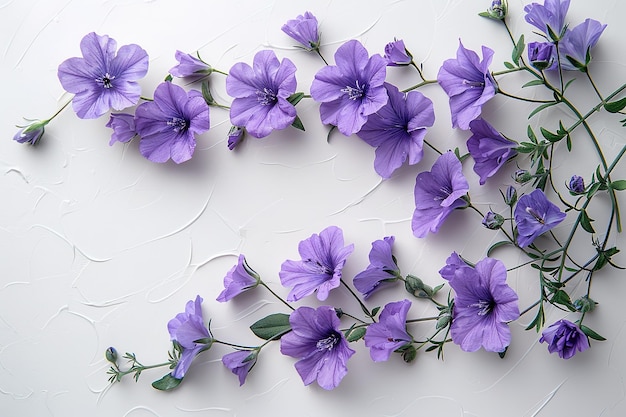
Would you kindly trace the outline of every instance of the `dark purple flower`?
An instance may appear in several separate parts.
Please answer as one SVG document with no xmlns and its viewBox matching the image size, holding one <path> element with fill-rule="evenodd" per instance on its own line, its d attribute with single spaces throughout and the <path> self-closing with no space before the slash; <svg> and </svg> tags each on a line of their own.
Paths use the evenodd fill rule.
<svg viewBox="0 0 626 417">
<path fill-rule="evenodd" d="M 452 118 L 452 126 L 467 130 L 470 122 L 478 117 L 481 113 L 483 105 L 496 94 L 496 86 L 488 68 L 491 62 L 494 51 L 484 46 L 482 48 L 483 60 L 480 61 L 478 55 L 473 51 L 466 49 L 460 41 L 456 59 L 449 59 L 444 62 L 438 73 L 437 80 L 449 97 L 449 101 Z"/>
<path fill-rule="evenodd" d="M 426 134 L 426 128 L 434 124 L 435 117 L 432 102 L 421 93 L 414 91 L 407 93 L 400 92 L 394 85 L 384 83 L 389 98 L 388 102 L 377 112 L 369 116 L 366 123 L 356 135 L 372 146 L 376 147 L 374 164 L 376 172 L 384 178 L 388 178 L 408 159 L 409 165 L 414 165 L 422 159 L 423 153 L 423 141 Z"/>
<path fill-rule="evenodd" d="M 176 77 L 201 77 L 210 74 L 213 70 L 211 66 L 200 59 L 193 56 L 187 53 L 177 50 L 175 54 L 175 59 L 179 62 L 176 66 L 172 67 L 169 71 L 170 74 Z"/>
<path fill-rule="evenodd" d="M 109 122 L 105 126 L 113 129 L 109 145 L 112 145 L 117 142 L 127 143 L 128 142 L 137 135 L 135 127 L 135 115 L 124 113 L 111 113 Z"/>
<path fill-rule="evenodd" d="M 543 331 L 539 341 L 548 343 L 548 349 L 550 353 L 558 352 L 559 356 L 564 359 L 568 359 L 574 356 L 577 350 L 581 352 L 587 350 L 590 346 L 588 338 L 577 325 L 567 320 L 563 319 L 553 324 Z"/>
<path fill-rule="evenodd" d="M 228 142 L 227 142 L 229 150 L 233 150 L 240 144 L 243 139 L 245 135 L 245 129 L 241 127 L 237 126 L 231 126 L 231 127 L 228 133 Z"/>
<path fill-rule="evenodd" d="M 585 188 L 584 179 L 581 177 L 577 175 L 573 175 L 570 179 L 568 186 L 568 188 L 570 192 L 570 194 L 575 195 L 580 195 L 585 193 Z"/>
<path fill-rule="evenodd" d="M 365 346 L 369 347 L 371 359 L 375 362 L 387 361 L 393 351 L 413 342 L 413 337 L 406 332 L 406 320 L 407 314 L 411 306 L 411 301 L 406 300 L 389 303 L 384 307 L 380 315 L 378 322 L 370 324 L 367 328 L 364 338 Z"/>
<path fill-rule="evenodd" d="M 537 3 L 533 3 L 525 6 L 524 11 L 526 12 L 525 19 L 526 21 L 540 30 L 547 35 L 549 39 L 556 41 L 561 37 L 565 28 L 565 17 L 569 7 L 570 0 L 545 0 L 543 6 Z"/>
<path fill-rule="evenodd" d="M 299 243 L 298 249 L 302 259 L 298 261 L 288 260 L 283 263 L 279 274 L 282 285 L 288 287 L 293 287 L 288 296 L 286 301 L 296 301 L 317 291 L 317 298 L 322 301 L 326 299 L 330 291 L 340 285 L 342 270 L 348 256 L 353 252 L 354 244 L 344 246 L 344 240 L 342 230 L 335 226 L 330 226 L 321 231 L 319 235 L 315 234 Z"/>
<path fill-rule="evenodd" d="M 395 40 L 389 43 L 385 47 L 385 52 L 384 57 L 387 61 L 387 66 L 406 66 L 411 64 L 412 60 L 412 56 L 406 48 L 403 40 Z"/>
<path fill-rule="evenodd" d="M 556 50 L 555 45 L 551 42 L 532 42 L 527 45 L 528 54 L 528 58 L 533 67 L 539 70 L 544 70 L 556 68 Z"/>
<path fill-rule="evenodd" d="M 510 343 L 511 339 L 511 334 L 507 323 L 519 317 L 518 297 L 514 290 L 506 283 L 506 268 L 501 261 L 491 258 L 484 258 L 473 267 L 464 263 L 457 254 L 453 253 L 446 262 L 446 266 L 440 272 L 443 278 L 447 280 L 456 294 L 454 301 L 450 331 L 453 342 L 459 345 L 462 350 L 471 352 L 477 350 L 482 346 L 485 350 L 495 352 L 503 352 Z"/>
<path fill-rule="evenodd" d="M 141 137 L 139 148 L 142 155 L 152 161 L 161 163 L 171 159 L 176 163 L 181 163 L 188 160 L 192 157 L 196 144 L 195 136 L 207 131 L 210 127 L 209 114 L 209 108 L 199 92 L 194 90 L 187 92 L 181 87 L 169 82 L 163 82 L 156 89 L 154 95 L 154 101 L 141 104 L 137 109 L 135 115 L 135 124 L 137 132 Z"/>
<path fill-rule="evenodd" d="M 559 208 L 548 200 L 543 191 L 539 189 L 535 189 L 532 193 L 520 197 L 514 212 L 514 218 L 517 225 L 518 232 L 517 243 L 520 247 L 525 247 L 531 244 L 539 236 L 559 224 L 567 216 Z"/>
<path fill-rule="evenodd" d="M 92 32 L 88 34 L 81 40 L 80 47 L 83 57 L 69 58 L 58 66 L 58 77 L 64 89 L 75 96 L 72 101 L 73 108 L 79 118 L 98 118 L 104 114 L 110 109 L 120 110 L 135 105 L 139 100 L 141 93 L 141 88 L 137 81 L 145 76 L 148 70 L 148 56 L 145 50 L 134 44 L 122 46 L 116 54 L 117 42 L 106 35 L 100 36 Z"/>
<path fill-rule="evenodd" d="M 239 255 L 237 264 L 231 268 L 224 278 L 224 285 L 225 289 L 221 292 L 217 298 L 217 301 L 225 302 L 247 290 L 255 287 L 259 284 L 260 279 L 257 273 L 249 267 L 245 259 L 244 255 Z"/>
<path fill-rule="evenodd" d="M 312 13 L 307 11 L 303 15 L 299 15 L 296 19 L 288 20 L 281 28 L 282 31 L 301 44 L 307 49 L 314 50 L 318 49 L 320 44 L 320 36 L 318 30 L 318 22 L 316 18 Z"/>
<path fill-rule="evenodd" d="M 239 350 L 234 352 L 227 354 L 222 357 L 222 361 L 225 367 L 227 367 L 234 374 L 238 376 L 240 386 L 244 384 L 247 376 L 249 372 L 256 363 L 258 351 L 254 350 L 253 351 L 247 350 Z"/>
<path fill-rule="evenodd" d="M 339 329 L 340 322 L 333 307 L 327 306 L 322 306 L 315 309 L 308 307 L 301 307 L 291 313 L 289 320 L 292 331 L 281 337 L 280 349 L 282 354 L 301 359 L 294 365 L 306 386 L 316 380 L 319 386 L 327 390 L 335 389 L 347 373 L 347 361 L 356 352 L 349 347 L 343 334 Z"/>
<path fill-rule="evenodd" d="M 480 178 L 480 184 L 483 185 L 487 179 L 492 176 L 509 160 L 517 155 L 516 149 L 517 143 L 504 137 L 487 122 L 481 118 L 472 121 L 469 125 L 472 135 L 467 141 L 467 147 L 470 154 L 475 162 L 473 169 Z"/>
<path fill-rule="evenodd" d="M 561 56 L 561 65 L 563 69 L 570 70 L 585 70 L 591 59 L 590 50 L 596 44 L 607 25 L 592 19 L 587 19 L 572 29 L 568 30 L 559 44 L 559 52 Z"/>
<path fill-rule="evenodd" d="M 175 378 L 182 379 L 189 368 L 193 359 L 201 352 L 210 348 L 211 344 L 212 336 L 209 330 L 204 324 L 201 306 L 203 299 L 198 295 L 194 301 L 188 301 L 185 308 L 185 312 L 177 314 L 167 325 L 171 340 L 177 343 L 183 349 L 179 360 L 171 374 Z M 204 340 L 207 343 L 196 343 L 200 340 Z"/>
<path fill-rule="evenodd" d="M 389 285 L 400 277 L 400 271 L 392 254 L 392 247 L 395 239 L 393 235 L 383 239 L 372 242 L 372 248 L 369 254 L 369 259 L 370 263 L 365 270 L 359 273 L 354 277 L 353 282 L 356 289 L 363 294 L 365 299 L 369 298 L 372 293 Z"/>
<path fill-rule="evenodd" d="M 19 131 L 14 135 L 13 140 L 14 140 L 20 143 L 27 143 L 31 145 L 36 145 L 39 140 L 43 135 L 45 130 L 45 127 L 50 120 L 46 120 L 44 121 L 35 121 L 30 124 L 26 126 L 21 127 Z"/>
<path fill-rule="evenodd" d="M 320 111 L 322 123 L 336 126 L 340 132 L 347 136 L 359 131 L 367 120 L 368 116 L 376 112 L 386 104 L 388 99 L 384 84 L 386 73 L 386 60 L 378 54 L 368 57 L 368 53 L 364 46 L 357 40 L 351 40 L 340 46 L 335 54 L 336 65 L 324 67 L 316 74 L 310 89 L 311 95 L 315 101 L 321 102 Z"/>
<path fill-rule="evenodd" d="M 296 117 L 296 109 L 287 99 L 295 92 L 297 84 L 295 76 L 296 68 L 292 61 L 286 58 L 279 62 L 274 52 L 269 50 L 263 50 L 255 54 L 252 67 L 245 63 L 237 63 L 232 67 L 226 80 L 226 89 L 228 94 L 234 98 L 230 111 L 230 118 L 233 125 L 245 127 L 248 133 L 257 138 L 268 136 L 273 130 L 281 130 L 292 124 Z"/>
<path fill-rule="evenodd" d="M 412 229 L 415 237 L 425 237 L 429 232 L 436 233 L 447 217 L 455 209 L 466 206 L 466 202 L 462 197 L 466 195 L 469 190 L 469 185 L 462 172 L 461 163 L 453 152 L 449 151 L 439 157 L 430 171 L 420 173 L 417 177 L 414 191 L 415 203 L 415 209 L 412 219 Z"/>
</svg>

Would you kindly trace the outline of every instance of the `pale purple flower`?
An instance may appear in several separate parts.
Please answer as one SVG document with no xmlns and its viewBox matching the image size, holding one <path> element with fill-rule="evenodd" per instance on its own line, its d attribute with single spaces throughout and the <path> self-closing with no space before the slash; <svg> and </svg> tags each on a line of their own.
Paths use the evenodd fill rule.
<svg viewBox="0 0 626 417">
<path fill-rule="evenodd" d="M 453 210 L 468 205 L 463 198 L 469 190 L 469 185 L 462 172 L 461 163 L 453 152 L 449 151 L 439 157 L 430 171 L 420 173 L 417 177 L 414 191 L 415 203 L 415 209 L 412 219 L 412 230 L 416 237 L 425 237 L 429 232 L 436 233 L 447 217 Z"/>
<path fill-rule="evenodd" d="M 400 277 L 400 272 L 395 259 L 392 253 L 392 248 L 395 238 L 394 236 L 390 236 L 383 239 L 372 242 L 372 247 L 369 254 L 369 259 L 370 263 L 365 270 L 359 273 L 354 277 L 353 282 L 356 289 L 363 294 L 365 299 L 369 298 L 372 293 L 389 285 Z"/>
<path fill-rule="evenodd" d="M 200 59 L 193 56 L 178 50 L 175 53 L 175 58 L 179 63 L 168 71 L 173 76 L 181 78 L 186 77 L 199 77 L 207 75 L 213 71 L 211 66 Z"/>
<path fill-rule="evenodd" d="M 392 84 L 384 83 L 388 96 L 388 102 L 375 113 L 369 116 L 366 123 L 357 134 L 362 139 L 370 145 L 376 147 L 374 164 L 376 172 L 384 178 L 389 178 L 397 168 L 401 167 L 408 158 L 409 165 L 414 165 L 422 159 L 423 153 L 423 141 L 426 134 L 426 128 L 434 124 L 435 118 L 432 101 L 416 90 L 405 94 Z"/>
<path fill-rule="evenodd" d="M 387 61 L 387 66 L 406 66 L 411 64 L 412 60 L 412 56 L 406 48 L 403 40 L 394 40 L 393 42 L 389 42 L 385 47 L 385 52 L 384 57 Z"/>
<path fill-rule="evenodd" d="M 135 127 L 135 116 L 127 113 L 111 113 L 109 122 L 105 126 L 113 129 L 109 145 L 112 145 L 117 142 L 127 143 L 134 137 L 137 135 Z"/>
<path fill-rule="evenodd" d="M 548 343 L 548 349 L 550 353 L 558 352 L 559 356 L 564 359 L 568 359 L 574 356 L 578 350 L 581 352 L 587 350 L 590 346 L 588 338 L 577 325 L 567 320 L 563 319 L 556 322 L 543 331 L 539 341 Z"/>
<path fill-rule="evenodd" d="M 475 52 L 465 48 L 460 40 L 456 59 L 449 59 L 444 62 L 438 73 L 437 80 L 449 97 L 452 120 L 452 127 L 468 130 L 470 121 L 475 119 L 481 114 L 482 106 L 496 94 L 496 85 L 489 71 L 489 66 L 493 57 L 494 51 L 485 46 L 482 47 L 483 60 L 481 61 Z"/>
<path fill-rule="evenodd" d="M 31 145 L 36 145 L 43 135 L 45 130 L 45 125 L 50 121 L 48 120 L 44 121 L 36 121 L 27 126 L 21 127 L 19 131 L 14 135 L 13 139 L 19 143 L 27 143 Z"/>
<path fill-rule="evenodd" d="M 339 330 L 340 322 L 333 307 L 327 306 L 322 306 L 315 309 L 308 307 L 301 307 L 291 313 L 289 320 L 292 330 L 281 338 L 280 350 L 282 354 L 300 359 L 295 366 L 304 384 L 309 385 L 315 380 L 322 389 L 330 390 L 336 388 L 347 373 L 347 361 L 356 352 L 349 347 L 343 333 Z"/>
<path fill-rule="evenodd" d="M 288 20 L 281 28 L 282 31 L 301 44 L 307 49 L 314 50 L 319 48 L 320 40 L 320 36 L 318 30 L 318 22 L 316 17 L 311 12 L 307 11 L 302 15 L 298 15 L 296 19 Z"/>
<path fill-rule="evenodd" d="M 508 161 L 517 155 L 516 149 L 517 143 L 504 137 L 492 126 L 481 118 L 472 121 L 469 125 L 472 135 L 467 141 L 467 147 L 470 154 L 475 162 L 473 169 L 480 178 L 479 184 L 483 185 L 487 179 L 492 176 Z"/>
<path fill-rule="evenodd" d="M 370 348 L 370 357 L 375 362 L 387 361 L 392 353 L 398 349 L 408 344 L 412 343 L 413 339 L 408 333 L 406 329 L 406 322 L 407 314 L 411 306 L 411 302 L 406 299 L 402 301 L 388 303 L 383 309 L 380 315 L 378 322 L 370 324 L 367 328 L 364 338 L 365 346 Z"/>
<path fill-rule="evenodd" d="M 556 68 L 556 50 L 555 45 L 551 42 L 532 42 L 527 45 L 528 54 L 528 58 L 531 64 L 534 67 L 540 70 L 544 70 Z"/>
<path fill-rule="evenodd" d="M 565 35 L 559 44 L 559 52 L 561 56 L 561 65 L 563 69 L 570 70 L 585 70 L 591 59 L 590 49 L 595 46 L 607 25 L 592 19 L 587 19 L 572 29 L 567 31 Z"/>
<path fill-rule="evenodd" d="M 245 291 L 256 287 L 260 281 L 258 274 L 248 266 L 244 255 L 240 254 L 236 265 L 231 268 L 224 278 L 224 289 L 217 298 L 217 301 L 224 302 L 228 301 Z"/>
<path fill-rule="evenodd" d="M 104 114 L 110 109 L 121 110 L 134 105 L 138 102 L 141 94 L 141 88 L 137 81 L 145 76 L 148 70 L 148 56 L 145 50 L 134 44 L 121 46 L 116 55 L 117 42 L 106 35 L 100 36 L 92 32 L 88 34 L 81 40 L 80 47 L 83 57 L 77 57 L 69 58 L 58 66 L 58 77 L 64 89 L 75 96 L 72 101 L 72 105 L 79 118 L 98 118 Z"/>
<path fill-rule="evenodd" d="M 514 212 L 514 218 L 517 225 L 518 232 L 517 243 L 520 247 L 525 247 L 531 244 L 537 237 L 561 223 L 566 216 L 557 206 L 549 201 L 542 190 L 536 189 L 531 193 L 520 197 Z"/>
<path fill-rule="evenodd" d="M 366 48 L 357 40 L 351 40 L 340 46 L 335 54 L 336 66 L 326 66 L 317 72 L 310 89 L 311 95 L 315 101 L 321 102 L 320 109 L 321 121 L 325 124 L 330 124 L 336 126 L 340 132 L 347 136 L 359 131 L 366 122 L 369 116 L 379 110 L 386 104 L 388 99 L 384 84 L 386 73 L 386 60 L 378 54 L 369 57 Z"/>
<path fill-rule="evenodd" d="M 193 155 L 196 144 L 196 136 L 208 130 L 210 126 L 208 106 L 199 92 L 194 90 L 187 92 L 181 87 L 169 82 L 163 82 L 156 89 L 154 95 L 154 101 L 141 104 L 137 109 L 135 115 L 135 124 L 137 132 L 141 137 L 139 148 L 142 155 L 153 162 L 165 162 L 171 158 L 176 163 L 181 163 L 190 159 Z"/>
<path fill-rule="evenodd" d="M 343 268 L 347 258 L 353 252 L 354 244 L 344 246 L 343 230 L 335 226 L 330 226 L 318 233 L 313 235 L 299 243 L 298 249 L 302 259 L 300 261 L 288 260 L 283 263 L 279 274 L 282 285 L 288 287 L 293 287 L 287 297 L 287 301 L 296 301 L 317 291 L 317 298 L 322 301 L 326 299 L 330 291 L 340 285 Z"/>
<path fill-rule="evenodd" d="M 243 139 L 245 135 L 245 129 L 241 127 L 237 126 L 231 126 L 231 127 L 228 133 L 228 140 L 227 145 L 230 151 L 234 149 L 240 144 Z"/>
<path fill-rule="evenodd" d="M 296 68 L 292 61 L 286 58 L 279 62 L 274 52 L 269 50 L 264 50 L 256 53 L 253 60 L 253 67 L 241 62 L 234 65 L 231 69 L 226 79 L 226 89 L 228 94 L 234 98 L 230 110 L 230 120 L 233 125 L 243 127 L 252 137 L 261 138 L 267 136 L 274 130 L 281 130 L 292 124 L 296 117 L 296 108 L 287 99 L 295 92 L 297 84 L 295 76 Z"/>
<path fill-rule="evenodd" d="M 536 3 L 529 4 L 524 7 L 526 21 L 540 30 L 550 39 L 556 41 L 561 37 L 565 28 L 565 17 L 569 8 L 570 0 L 545 0 L 543 5 Z M 555 39 L 552 35 L 556 37 Z"/>
<path fill-rule="evenodd" d="M 171 340 L 179 344 L 182 349 L 180 358 L 175 368 L 170 374 L 175 378 L 182 379 L 189 368 L 193 359 L 200 353 L 211 347 L 212 336 L 209 330 L 204 324 L 201 306 L 203 299 L 198 295 L 195 300 L 188 301 L 185 308 L 185 312 L 177 314 L 174 318 L 169 321 L 167 325 Z M 200 340 L 207 340 L 207 343 L 196 343 Z"/>
<path fill-rule="evenodd" d="M 256 363 L 258 351 L 242 350 L 237 350 L 237 351 L 227 354 L 222 357 L 222 363 L 234 374 L 238 376 L 240 386 L 244 384 L 247 376 L 249 372 Z"/>
<path fill-rule="evenodd" d="M 581 176 L 575 175 L 573 175 L 570 179 L 568 186 L 568 189 L 572 195 L 580 195 L 585 193 L 585 188 L 584 180 Z"/>
<path fill-rule="evenodd" d="M 503 352 L 510 343 L 512 336 L 507 322 L 515 320 L 519 317 L 518 297 L 514 290 L 506 283 L 506 268 L 501 261 L 491 258 L 484 258 L 473 267 L 464 263 L 457 254 L 453 253 L 446 262 L 446 266 L 440 271 L 441 276 L 448 281 L 455 294 L 450 331 L 453 342 L 459 345 L 462 350 L 471 352 L 478 350 L 482 346 L 486 351 L 497 352 Z"/>
</svg>

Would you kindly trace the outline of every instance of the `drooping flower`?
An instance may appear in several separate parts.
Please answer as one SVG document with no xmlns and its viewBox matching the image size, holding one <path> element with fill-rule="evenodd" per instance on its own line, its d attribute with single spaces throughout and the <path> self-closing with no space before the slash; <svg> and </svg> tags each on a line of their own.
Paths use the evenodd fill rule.
<svg viewBox="0 0 626 417">
<path fill-rule="evenodd" d="M 201 77 L 212 73 L 213 71 L 211 66 L 200 59 L 195 57 L 190 54 L 177 50 L 175 53 L 175 58 L 179 63 L 168 71 L 173 76 L 181 78 L 186 77 Z"/>
<path fill-rule="evenodd" d="M 369 254 L 369 259 L 370 263 L 365 270 L 359 273 L 354 277 L 353 282 L 356 289 L 363 294 L 365 299 L 369 298 L 372 293 L 389 285 L 400 277 L 400 271 L 392 254 L 392 248 L 395 238 L 394 236 L 390 236 L 383 239 L 372 242 L 372 248 Z"/>
<path fill-rule="evenodd" d="M 117 142 L 127 143 L 128 142 L 137 135 L 135 127 L 135 116 L 127 113 L 111 113 L 109 122 L 105 126 L 113 129 L 109 145 L 112 145 Z"/>
<path fill-rule="evenodd" d="M 230 151 L 234 149 L 240 144 L 243 139 L 245 135 L 245 129 L 241 127 L 237 126 L 231 126 L 231 127 L 228 133 L 228 140 L 227 145 Z"/>
<path fill-rule="evenodd" d="M 14 135 L 13 139 L 19 143 L 26 143 L 32 145 L 36 145 L 43 135 L 45 130 L 45 127 L 49 120 L 43 121 L 35 121 L 28 125 L 20 128 L 16 134 Z"/>
<path fill-rule="evenodd" d="M 569 8 L 570 0 L 545 0 L 543 5 L 536 3 L 532 3 L 524 7 L 526 21 L 540 30 L 551 40 L 555 41 L 559 40 L 562 35 L 565 28 L 565 17 Z"/>
<path fill-rule="evenodd" d="M 154 95 L 154 101 L 142 103 L 137 109 L 135 115 L 135 124 L 137 132 L 141 137 L 139 148 L 142 155 L 153 162 L 165 162 L 171 158 L 176 163 L 181 163 L 190 159 L 193 155 L 196 144 L 196 136 L 208 130 L 210 126 L 209 115 L 209 108 L 199 92 L 194 90 L 187 92 L 181 87 L 169 82 L 163 82 L 156 89 Z"/>
<path fill-rule="evenodd" d="M 297 371 L 301 377 L 304 384 L 308 385 L 315 381 L 324 389 L 329 390 L 336 388 L 347 373 L 347 361 L 356 352 L 349 347 L 343 334 L 339 329 L 340 322 L 333 307 L 327 306 L 321 306 L 316 309 L 309 307 L 301 307 L 292 312 L 289 318 L 292 331 L 282 336 L 280 347 L 281 353 L 298 359 L 295 365 Z"/>
<path fill-rule="evenodd" d="M 528 58 L 532 66 L 539 70 L 544 70 L 556 68 L 556 50 L 555 45 L 551 42 L 532 42 L 527 45 L 528 54 Z"/>
<path fill-rule="evenodd" d="M 336 126 L 340 132 L 347 136 L 359 131 L 366 122 L 368 117 L 379 110 L 386 104 L 388 99 L 384 84 L 386 73 L 386 60 L 378 54 L 368 57 L 368 53 L 364 46 L 357 40 L 351 40 L 340 46 L 335 54 L 336 65 L 323 67 L 316 74 L 310 89 L 311 95 L 315 101 L 320 102 L 320 115 L 323 123 Z"/>
<path fill-rule="evenodd" d="M 318 31 L 318 22 L 316 17 L 311 12 L 307 11 L 302 15 L 298 15 L 296 19 L 288 20 L 281 28 L 282 31 L 301 44 L 307 49 L 312 50 L 318 49 L 320 44 L 320 35 Z"/>
<path fill-rule="evenodd" d="M 392 84 L 384 83 L 389 98 L 387 103 L 375 113 L 369 116 L 366 123 L 357 134 L 362 139 L 370 145 L 376 147 L 374 164 L 376 172 L 384 178 L 388 178 L 408 159 L 408 164 L 413 165 L 419 162 L 423 155 L 423 141 L 426 134 L 426 128 L 433 125 L 435 118 L 432 101 L 419 92 L 413 91 L 405 94 Z"/>
<path fill-rule="evenodd" d="M 388 303 L 383 309 L 380 315 L 378 322 L 370 324 L 367 328 L 364 338 L 365 346 L 370 348 L 370 357 L 375 362 L 387 361 L 392 353 L 398 349 L 408 344 L 412 343 L 413 339 L 406 330 L 406 321 L 407 315 L 412 303 L 406 299 L 402 301 Z"/>
<path fill-rule="evenodd" d="M 514 212 L 514 218 L 517 225 L 518 232 L 517 243 L 520 247 L 525 247 L 531 244 L 539 236 L 559 224 L 567 216 L 557 206 L 549 201 L 542 190 L 536 189 L 529 194 L 520 197 Z"/>
<path fill-rule="evenodd" d="M 472 267 L 463 262 L 457 253 L 453 253 L 446 262 L 446 266 L 439 271 L 442 277 L 447 280 L 455 293 L 452 322 L 450 331 L 453 342 L 459 345 L 462 350 L 471 352 L 478 350 L 482 346 L 486 351 L 497 352 L 503 352 L 510 343 L 511 339 L 511 334 L 507 323 L 517 319 L 520 314 L 517 294 L 506 282 L 506 268 L 501 261 L 491 258 L 484 258 Z"/>
<path fill-rule="evenodd" d="M 292 61 L 286 58 L 279 62 L 274 52 L 269 50 L 262 50 L 255 54 L 252 67 L 245 63 L 236 63 L 231 69 L 226 79 L 226 89 L 228 94 L 234 98 L 230 111 L 230 119 L 232 124 L 236 126 L 245 127 L 246 131 L 256 138 L 261 138 L 267 136 L 274 130 L 281 130 L 292 124 L 296 117 L 296 108 L 287 99 L 295 92 L 297 84 L 295 76 L 296 68 Z"/>
<path fill-rule="evenodd" d="M 584 179 L 580 176 L 576 175 L 573 175 L 570 179 L 568 186 L 568 189 L 572 195 L 580 195 L 585 193 L 586 188 L 584 183 Z"/>
<path fill-rule="evenodd" d="M 258 354 L 258 350 L 237 350 L 237 351 L 227 354 L 222 357 L 222 363 L 234 374 L 238 376 L 240 386 L 243 385 L 248 374 L 252 368 L 256 363 Z"/>
<path fill-rule="evenodd" d="M 561 62 L 562 68 L 568 70 L 580 70 L 585 71 L 591 60 L 590 49 L 595 46 L 607 25 L 592 19 L 587 19 L 572 29 L 567 31 L 559 45 L 559 52 L 562 57 Z"/>
<path fill-rule="evenodd" d="M 516 149 L 517 143 L 504 137 L 492 126 L 481 118 L 472 121 L 469 125 L 472 135 L 467 141 L 467 147 L 470 154 L 475 162 L 473 169 L 480 178 L 479 184 L 483 185 L 487 179 L 492 176 L 508 161 L 517 155 Z"/>
<path fill-rule="evenodd" d="M 403 40 L 398 40 L 394 39 L 394 41 L 388 43 L 385 47 L 385 52 L 384 57 L 387 61 L 387 66 L 406 66 L 411 64 L 412 60 L 412 56 L 406 48 Z"/>
<path fill-rule="evenodd" d="M 248 266 L 244 255 L 240 254 L 236 265 L 231 268 L 224 278 L 224 285 L 225 289 L 221 292 L 217 298 L 217 301 L 225 302 L 235 297 L 245 291 L 256 287 L 260 281 L 258 274 Z"/>
<path fill-rule="evenodd" d="M 298 249 L 302 259 L 300 261 L 288 260 L 283 263 L 279 274 L 282 285 L 288 287 L 293 287 L 287 297 L 287 301 L 296 301 L 317 291 L 317 298 L 322 301 L 327 299 L 329 291 L 339 286 L 343 268 L 347 258 L 353 252 L 354 244 L 344 246 L 343 230 L 335 226 L 330 226 L 318 233 L 313 235 L 299 243 Z"/>
<path fill-rule="evenodd" d="M 80 47 L 83 57 L 77 57 L 69 58 L 58 66 L 58 77 L 64 89 L 75 96 L 72 101 L 72 106 L 78 117 L 90 119 L 100 117 L 112 108 L 119 111 L 136 104 L 141 96 L 141 88 L 137 81 L 146 75 L 148 68 L 148 56 L 145 50 L 134 44 L 122 46 L 116 53 L 117 42 L 106 35 L 100 36 L 92 32 L 88 34 L 81 40 Z"/>
<path fill-rule="evenodd" d="M 481 114 L 482 106 L 496 94 L 496 85 L 489 71 L 489 66 L 493 57 L 494 51 L 483 45 L 482 50 L 483 58 L 481 62 L 475 52 L 464 47 L 460 40 L 456 59 L 449 59 L 444 62 L 438 73 L 437 80 L 449 97 L 449 103 L 451 111 L 453 127 L 467 130 L 471 121 L 475 119 Z"/>
<path fill-rule="evenodd" d="M 581 352 L 587 350 L 590 346 L 588 338 L 577 325 L 567 320 L 563 319 L 556 322 L 543 331 L 539 341 L 548 343 L 548 349 L 550 353 L 558 352 L 559 356 L 564 359 L 568 359 L 574 356 L 578 350 Z"/>
<path fill-rule="evenodd" d="M 461 163 L 453 152 L 449 151 L 439 157 L 430 171 L 420 173 L 417 177 L 414 191 L 415 203 L 415 209 L 412 219 L 412 230 L 416 237 L 425 237 L 429 232 L 436 233 L 450 213 L 455 209 L 466 206 L 466 202 L 462 198 L 469 190 L 469 185 L 462 172 Z"/>
<path fill-rule="evenodd" d="M 183 349 L 179 360 L 175 368 L 170 374 L 177 379 L 182 379 L 185 375 L 191 364 L 193 359 L 201 352 L 210 348 L 211 344 L 212 336 L 209 329 L 204 324 L 201 306 L 203 299 L 198 295 L 195 300 L 188 301 L 185 308 L 185 312 L 177 314 L 174 318 L 169 321 L 167 325 L 171 340 L 177 343 Z M 207 343 L 196 343 L 200 340 L 204 340 Z"/>
</svg>

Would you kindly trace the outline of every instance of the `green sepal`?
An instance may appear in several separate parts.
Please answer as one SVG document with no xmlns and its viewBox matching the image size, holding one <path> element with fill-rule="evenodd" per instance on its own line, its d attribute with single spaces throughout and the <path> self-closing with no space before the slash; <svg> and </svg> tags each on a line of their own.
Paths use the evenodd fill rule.
<svg viewBox="0 0 626 417">
<path fill-rule="evenodd" d="M 588 327 L 584 325 L 580 324 L 580 328 L 583 333 L 590 338 L 599 341 L 605 341 L 606 339 Z"/>
<path fill-rule="evenodd" d="M 509 346 L 505 347 L 504 351 L 500 352 L 498 352 L 499 357 L 503 360 L 507 352 L 508 348 L 508 347 Z"/>
<path fill-rule="evenodd" d="M 289 321 L 289 315 L 282 313 L 277 313 L 266 316 L 254 323 L 250 326 L 251 331 L 257 336 L 262 339 L 267 340 L 279 339 L 284 334 L 290 331 L 291 327 Z"/>
<path fill-rule="evenodd" d="M 152 383 L 153 388 L 164 391 L 169 391 L 179 386 L 183 379 L 179 379 L 172 376 L 170 372 L 160 379 Z"/>
<path fill-rule="evenodd" d="M 415 360 L 417 356 L 417 351 L 415 347 L 411 344 L 408 344 L 398 349 L 397 351 L 401 352 L 403 360 L 407 363 L 409 363 Z"/>
<path fill-rule="evenodd" d="M 299 130 L 304 131 L 305 131 L 305 129 L 303 123 L 297 114 L 291 126 Z"/>
<path fill-rule="evenodd" d="M 296 105 L 304 98 L 305 94 L 302 92 L 298 92 L 289 96 L 287 99 L 288 102 L 295 106 Z"/>
</svg>

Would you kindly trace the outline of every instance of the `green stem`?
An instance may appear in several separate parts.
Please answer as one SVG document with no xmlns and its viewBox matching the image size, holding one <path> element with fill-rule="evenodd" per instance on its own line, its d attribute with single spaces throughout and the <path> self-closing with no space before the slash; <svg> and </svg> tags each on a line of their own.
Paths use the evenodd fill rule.
<svg viewBox="0 0 626 417">
<path fill-rule="evenodd" d="M 406 89 L 405 89 L 401 91 L 405 93 L 416 89 L 429 84 L 435 84 L 439 81 L 435 80 L 425 80 L 421 82 Z"/>
<path fill-rule="evenodd" d="M 72 102 L 73 98 L 72 96 L 72 99 L 69 100 L 62 106 L 49 118 L 44 121 L 44 122 L 48 123 L 54 119 L 56 117 Z"/>
<path fill-rule="evenodd" d="M 327 61 L 321 53 L 321 52 L 318 46 L 317 48 L 314 49 L 315 51 L 318 55 L 323 61 L 327 67 L 329 65 Z"/>
<path fill-rule="evenodd" d="M 361 300 L 359 296 L 351 289 L 343 279 L 340 280 L 340 281 L 356 300 L 359 304 L 361 308 L 372 321 L 375 322 L 375 320 L 372 314 L 369 310 L 364 304 Z"/>
<path fill-rule="evenodd" d="M 259 281 L 259 285 L 261 285 L 267 289 L 271 294 L 285 305 L 291 310 L 294 311 L 295 309 L 286 301 L 272 290 L 264 281 L 260 280 Z"/>
</svg>

